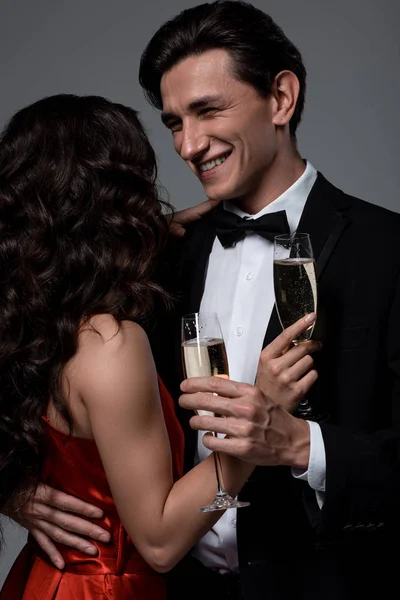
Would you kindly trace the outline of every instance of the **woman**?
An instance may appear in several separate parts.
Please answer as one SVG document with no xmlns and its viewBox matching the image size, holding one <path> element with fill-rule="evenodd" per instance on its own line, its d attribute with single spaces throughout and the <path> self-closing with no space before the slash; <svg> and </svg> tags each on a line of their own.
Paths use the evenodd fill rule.
<svg viewBox="0 0 400 600">
<path fill-rule="evenodd" d="M 97 97 L 61 95 L 44 99 L 18 112 L 3 132 L 0 147 L 0 510 L 17 511 L 28 499 L 38 479 L 99 506 L 105 514 L 100 525 L 111 534 L 111 544 L 98 543 L 98 554 L 94 558 L 64 547 L 65 570 L 56 570 L 32 538 L 18 559 L 0 595 L 2 599 L 78 599 L 104 598 L 161 600 L 165 597 L 164 580 L 159 574 L 172 568 L 217 520 L 221 513 L 199 514 L 197 508 L 210 502 L 215 494 L 215 474 L 212 456 L 182 477 L 183 436 L 175 417 L 171 399 L 157 375 L 145 330 L 154 321 L 154 311 L 171 300 L 152 277 L 168 232 L 168 222 L 162 210 L 169 207 L 157 196 L 155 155 L 134 110 Z M 224 485 L 234 496 L 251 473 L 252 467 L 223 455 Z"/>
</svg>

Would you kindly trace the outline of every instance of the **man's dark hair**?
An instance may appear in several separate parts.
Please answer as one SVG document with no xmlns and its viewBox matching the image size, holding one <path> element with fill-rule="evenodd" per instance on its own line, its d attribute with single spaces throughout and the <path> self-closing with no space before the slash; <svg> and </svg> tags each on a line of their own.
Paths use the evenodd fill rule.
<svg viewBox="0 0 400 600">
<path fill-rule="evenodd" d="M 251 84 L 263 98 L 271 93 L 274 78 L 280 71 L 287 70 L 292 71 L 297 77 L 300 83 L 300 91 L 295 111 L 290 122 L 290 131 L 293 138 L 300 121 L 305 101 L 306 71 L 300 53 L 270 16 L 246 2 L 230 0 L 219 0 L 215 2 L 202 4 L 183 11 L 174 18 L 165 23 L 153 36 L 142 55 L 139 73 L 139 80 L 147 98 L 156 108 L 162 109 L 160 86 L 162 76 L 177 64 L 186 58 L 214 49 L 225 49 L 233 60 L 235 76 L 240 80 Z"/>
</svg>

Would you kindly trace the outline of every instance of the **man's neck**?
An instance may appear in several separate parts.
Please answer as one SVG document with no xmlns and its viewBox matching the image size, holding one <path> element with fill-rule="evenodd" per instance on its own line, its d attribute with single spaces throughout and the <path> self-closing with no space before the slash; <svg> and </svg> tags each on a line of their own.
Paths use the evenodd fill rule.
<svg viewBox="0 0 400 600">
<path fill-rule="evenodd" d="M 295 148 L 286 156 L 276 158 L 274 162 L 268 170 L 265 177 L 261 182 L 256 192 L 250 195 L 230 200 L 243 211 L 249 214 L 256 214 L 279 197 L 299 179 L 304 172 L 306 167 L 305 163 Z"/>
</svg>

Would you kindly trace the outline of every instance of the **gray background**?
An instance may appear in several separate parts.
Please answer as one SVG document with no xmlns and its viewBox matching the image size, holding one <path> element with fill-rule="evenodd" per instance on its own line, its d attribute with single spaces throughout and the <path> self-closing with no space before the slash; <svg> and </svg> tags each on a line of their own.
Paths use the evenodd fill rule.
<svg viewBox="0 0 400 600">
<path fill-rule="evenodd" d="M 398 160 L 400 79 L 399 0 L 254 0 L 255 5 L 271 14 L 301 51 L 308 71 L 308 88 L 305 115 L 298 134 L 300 152 L 334 183 L 348 192 L 399 212 L 399 167 Z M 16 110 L 46 95 L 59 93 L 98 94 L 139 109 L 159 158 L 161 182 L 169 192 L 171 202 L 177 207 L 189 206 L 204 199 L 200 185 L 173 151 L 169 134 L 160 123 L 157 113 L 147 105 L 137 81 L 137 74 L 140 55 L 150 37 L 162 23 L 183 9 L 196 5 L 201 0 L 73 0 L 63 3 L 59 0 L 0 0 L 0 126 L 4 124 Z M 6 524 L 5 540 L 6 545 L 0 558 L 0 586 L 24 539 L 24 532 Z"/>
</svg>

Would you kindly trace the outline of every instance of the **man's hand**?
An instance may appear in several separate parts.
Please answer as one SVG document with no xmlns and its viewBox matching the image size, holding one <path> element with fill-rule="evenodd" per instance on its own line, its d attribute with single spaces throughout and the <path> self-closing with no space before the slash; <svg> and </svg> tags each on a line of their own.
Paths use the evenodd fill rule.
<svg viewBox="0 0 400 600">
<path fill-rule="evenodd" d="M 189 378 L 182 382 L 181 388 L 184 393 L 180 398 L 180 406 L 190 410 L 207 410 L 226 418 L 194 415 L 190 421 L 191 427 L 196 430 L 217 432 L 228 436 L 222 439 L 209 435 L 204 436 L 203 441 L 204 445 L 211 450 L 226 453 L 256 465 L 274 466 L 283 465 L 299 468 L 304 470 L 308 468 L 310 445 L 309 424 L 304 420 L 296 418 L 269 398 L 257 387 L 216 377 L 204 377 L 200 378 Z"/>
<path fill-rule="evenodd" d="M 196 221 L 216 207 L 220 202 L 216 200 L 209 199 L 195 206 L 175 212 L 170 223 L 170 233 L 177 237 L 183 237 L 186 232 L 185 226 L 190 223 Z"/>
<path fill-rule="evenodd" d="M 317 371 L 313 368 L 314 362 L 310 354 L 321 349 L 320 341 L 312 340 L 293 346 L 292 341 L 307 329 L 315 320 L 315 314 L 313 313 L 303 318 L 284 330 L 274 341 L 264 348 L 260 356 L 257 375 L 256 384 L 266 395 L 292 413 L 319 377 Z"/>
<path fill-rule="evenodd" d="M 100 509 L 81 500 L 40 483 L 35 494 L 27 505 L 16 514 L 8 515 L 15 521 L 28 530 L 56 567 L 61 569 L 65 566 L 64 561 L 54 542 L 60 543 L 93 556 L 97 554 L 97 548 L 81 536 L 85 536 L 106 543 L 111 539 L 108 532 L 96 525 L 76 515 L 92 519 L 104 516 Z"/>
</svg>

